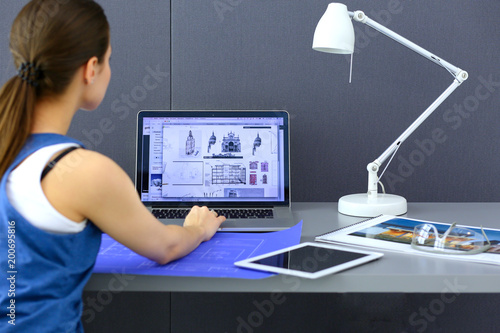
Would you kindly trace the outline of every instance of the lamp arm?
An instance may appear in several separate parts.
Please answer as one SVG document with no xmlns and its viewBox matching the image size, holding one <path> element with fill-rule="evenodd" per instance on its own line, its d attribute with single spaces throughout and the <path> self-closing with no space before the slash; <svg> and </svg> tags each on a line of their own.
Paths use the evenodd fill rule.
<svg viewBox="0 0 500 333">
<path fill-rule="evenodd" d="M 377 175 L 379 168 L 397 148 L 433 113 L 433 111 L 462 83 L 455 79 L 450 86 L 415 120 L 376 160 L 368 164 L 367 168 L 369 173 L 368 190 L 368 194 L 376 195 L 377 192 L 379 179 Z"/>
<path fill-rule="evenodd" d="M 369 26 L 375 30 L 383 34 L 417 53 L 431 61 L 446 69 L 456 78 L 461 82 L 467 79 L 467 73 L 463 71 L 459 68 L 449 63 L 423 48 L 405 38 L 384 26 L 371 19 L 367 16 L 361 11 L 357 11 L 355 12 L 348 12 L 350 17 L 351 17 L 356 21 L 363 23 Z M 465 76 L 462 75 L 465 73 Z"/>
<path fill-rule="evenodd" d="M 433 112 L 460 84 L 457 80 L 454 80 L 450 86 L 419 116 L 386 150 L 374 161 L 379 165 L 385 162 L 385 161 L 398 147 L 402 143 L 428 118 Z"/>
<path fill-rule="evenodd" d="M 375 160 L 367 165 L 368 175 L 368 194 L 371 198 L 377 196 L 379 178 L 378 173 L 380 167 L 387 159 L 434 111 L 460 84 L 468 78 L 468 73 L 453 65 L 447 62 L 412 42 L 389 29 L 367 17 L 361 10 L 354 12 L 348 12 L 350 17 L 357 21 L 365 24 L 426 58 L 444 68 L 454 77 L 452 84 L 419 116 L 387 149 Z"/>
</svg>

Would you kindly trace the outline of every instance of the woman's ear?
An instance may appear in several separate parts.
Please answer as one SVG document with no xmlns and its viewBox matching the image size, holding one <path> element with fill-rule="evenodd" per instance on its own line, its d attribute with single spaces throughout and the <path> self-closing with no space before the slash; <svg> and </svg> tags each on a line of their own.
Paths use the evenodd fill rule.
<svg viewBox="0 0 500 333">
<path fill-rule="evenodd" d="M 84 66 L 84 72 L 83 70 L 84 78 L 84 83 L 87 84 L 93 84 L 96 76 L 97 71 L 98 59 L 97 57 L 93 57 L 88 60 L 88 61 Z"/>
</svg>

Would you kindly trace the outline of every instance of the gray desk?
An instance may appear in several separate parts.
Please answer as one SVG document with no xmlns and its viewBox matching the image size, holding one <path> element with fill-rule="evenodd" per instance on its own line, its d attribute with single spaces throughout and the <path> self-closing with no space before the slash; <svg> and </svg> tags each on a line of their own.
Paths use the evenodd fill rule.
<svg viewBox="0 0 500 333">
<path fill-rule="evenodd" d="M 261 280 L 198 278 L 146 276 L 126 276 L 125 291 L 200 292 L 269 292 L 273 291 L 314 293 L 339 292 L 440 292 L 450 283 L 458 283 L 466 293 L 500 292 L 500 267 L 482 264 L 464 263 L 442 259 L 385 252 L 385 256 L 380 260 L 334 275 L 315 280 L 292 278 L 279 275 Z M 500 204 L 494 203 L 410 203 L 407 216 L 412 218 L 446 222 L 450 223 L 456 221 L 462 224 L 473 225 L 481 225 L 485 227 L 500 228 Z M 314 236 L 363 220 L 364 219 L 345 216 L 337 213 L 337 203 L 294 203 L 293 208 L 297 221 L 303 220 L 302 242 L 314 240 Z M 111 274 L 94 274 L 85 289 L 96 291 L 107 288 L 110 282 L 115 276 Z"/>
<path fill-rule="evenodd" d="M 171 277 L 111 274 L 93 274 L 83 295 L 85 306 L 82 319 L 87 332 L 318 332 L 496 332 L 500 324 L 497 310 L 500 299 L 500 266 L 462 262 L 387 252 L 381 260 L 316 280 L 309 280 L 279 275 L 259 280 Z M 407 217 L 428 220 L 500 228 L 500 203 L 411 203 Z M 301 241 L 311 241 L 317 235 L 363 220 L 338 214 L 336 203 L 294 203 L 293 208 L 297 221 L 304 221 Z"/>
</svg>

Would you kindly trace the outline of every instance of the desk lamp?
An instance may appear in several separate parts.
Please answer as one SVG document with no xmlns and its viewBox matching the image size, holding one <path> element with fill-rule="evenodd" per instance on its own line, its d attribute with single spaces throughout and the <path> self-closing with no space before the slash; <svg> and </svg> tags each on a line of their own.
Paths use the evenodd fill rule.
<svg viewBox="0 0 500 333">
<path fill-rule="evenodd" d="M 407 210 L 407 200 L 403 197 L 386 193 L 378 175 L 379 168 L 387 159 L 395 154 L 400 146 L 428 116 L 464 81 L 468 78 L 468 73 L 456 67 L 369 18 L 361 11 L 349 12 L 345 4 L 337 3 L 330 3 L 326 11 L 318 23 L 314 34 L 313 49 L 322 52 L 353 55 L 355 38 L 352 20 L 363 23 L 430 60 L 448 71 L 454 77 L 453 82 L 417 119 L 375 160 L 367 165 L 368 175 L 368 189 L 366 193 L 347 195 L 339 199 L 338 208 L 339 212 L 346 215 L 364 217 L 374 217 L 382 214 L 395 215 L 405 214 Z M 379 182 L 384 193 L 378 193 Z"/>
</svg>

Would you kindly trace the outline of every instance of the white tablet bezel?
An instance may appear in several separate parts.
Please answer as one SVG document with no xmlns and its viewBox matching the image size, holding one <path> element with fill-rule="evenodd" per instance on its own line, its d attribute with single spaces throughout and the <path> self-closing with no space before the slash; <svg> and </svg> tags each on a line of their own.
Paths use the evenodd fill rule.
<svg viewBox="0 0 500 333">
<path fill-rule="evenodd" d="M 383 253 L 369 251 L 358 249 L 353 249 L 340 246 L 322 243 L 310 242 L 306 242 L 296 245 L 275 251 L 238 261 L 234 263 L 236 266 L 246 268 L 269 272 L 296 276 L 304 278 L 314 279 L 339 272 L 378 259 L 383 256 Z M 316 272 L 310 273 L 291 269 L 287 269 L 254 263 L 255 260 L 259 260 L 296 249 L 300 247 L 310 246 L 318 248 L 325 248 L 329 249 L 355 253 L 364 254 L 364 257 L 349 261 Z"/>
</svg>

